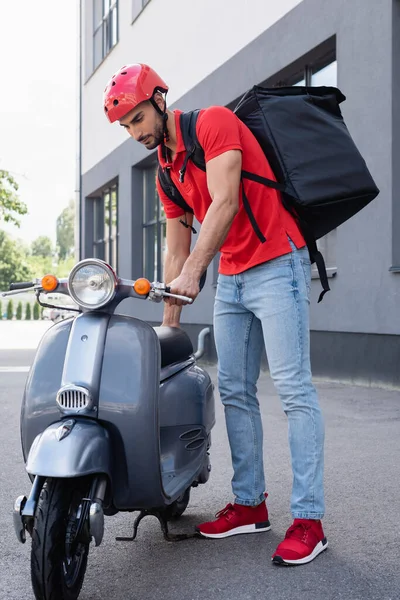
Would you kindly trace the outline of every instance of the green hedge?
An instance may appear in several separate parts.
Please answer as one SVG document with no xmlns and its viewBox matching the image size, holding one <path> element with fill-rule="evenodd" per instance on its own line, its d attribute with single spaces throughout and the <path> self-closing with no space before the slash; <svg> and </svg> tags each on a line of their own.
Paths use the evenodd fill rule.
<svg viewBox="0 0 400 600">
<path fill-rule="evenodd" d="M 22 320 L 22 310 L 23 308 L 22 303 L 20 300 L 17 305 L 16 315 L 16 319 L 18 320 Z"/>
<path fill-rule="evenodd" d="M 26 305 L 25 319 L 27 320 L 31 320 L 32 318 L 32 312 L 31 305 L 32 304 L 28 303 Z"/>
<path fill-rule="evenodd" d="M 8 320 L 12 320 L 13 316 L 13 301 L 10 299 L 7 305 L 7 318 Z"/>
<path fill-rule="evenodd" d="M 38 303 L 37 302 L 34 304 L 33 313 L 33 319 L 35 320 L 39 320 L 40 316 L 40 307 Z"/>
</svg>

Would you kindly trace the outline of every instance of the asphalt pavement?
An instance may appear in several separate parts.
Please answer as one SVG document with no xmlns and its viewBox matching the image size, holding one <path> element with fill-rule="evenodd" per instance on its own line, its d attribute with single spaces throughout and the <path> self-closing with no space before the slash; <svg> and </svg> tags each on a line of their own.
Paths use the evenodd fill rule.
<svg viewBox="0 0 400 600">
<path fill-rule="evenodd" d="M 121 514 L 106 518 L 106 530 L 102 546 L 91 549 L 81 600 L 245 600 L 264 598 L 278 600 L 400 600 L 400 518 L 400 391 L 349 386 L 332 382 L 318 382 L 317 386 L 326 424 L 326 458 L 325 479 L 327 511 L 323 526 L 329 542 L 329 548 L 310 564 L 298 567 L 276 567 L 271 564 L 271 555 L 291 522 L 289 507 L 291 480 L 286 419 L 267 373 L 262 373 L 259 384 L 259 396 L 264 426 L 266 472 L 268 476 L 268 505 L 272 530 L 265 533 L 238 536 L 221 540 L 192 539 L 168 544 L 164 539 L 156 519 L 148 517 L 142 521 L 136 542 L 115 542 L 115 536 L 130 535 L 134 514 Z M 30 483 L 24 469 L 19 441 L 19 418 L 20 404 L 28 369 L 33 360 L 34 348 L 48 324 L 37 323 L 24 333 L 23 326 L 0 322 L 0 408 L 1 412 L 0 451 L 0 600 L 34 600 L 30 582 L 30 540 L 24 546 L 17 542 L 12 523 L 12 505 L 17 495 L 29 493 Z M 197 523 L 208 520 L 232 498 L 230 490 L 231 467 L 222 409 L 217 398 L 217 424 L 213 431 L 212 474 L 208 483 L 193 490 L 189 506 L 182 519 L 171 527 L 172 532 L 191 532 Z M 213 365 L 209 370 L 215 381 L 216 370 Z"/>
</svg>

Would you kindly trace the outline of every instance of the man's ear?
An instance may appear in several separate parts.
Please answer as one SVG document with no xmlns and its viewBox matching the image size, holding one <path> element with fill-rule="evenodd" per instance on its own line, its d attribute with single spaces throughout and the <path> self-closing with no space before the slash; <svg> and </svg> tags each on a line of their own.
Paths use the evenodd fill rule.
<svg viewBox="0 0 400 600">
<path fill-rule="evenodd" d="M 154 99 L 154 100 L 162 112 L 164 110 L 166 102 L 160 92 L 156 92 L 153 97 Z"/>
</svg>

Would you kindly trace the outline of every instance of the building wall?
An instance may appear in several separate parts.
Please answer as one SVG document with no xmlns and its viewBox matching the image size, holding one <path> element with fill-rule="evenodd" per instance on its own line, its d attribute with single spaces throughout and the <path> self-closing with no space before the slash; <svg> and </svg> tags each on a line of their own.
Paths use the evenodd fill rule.
<svg viewBox="0 0 400 600">
<path fill-rule="evenodd" d="M 122 9 L 120 15 L 121 41 L 87 82 L 83 92 L 83 197 L 89 196 L 113 178 L 119 178 L 120 202 L 120 236 L 119 269 L 122 276 L 139 276 L 142 260 L 141 168 L 154 160 L 136 143 L 125 139 L 118 127 L 109 125 L 103 115 L 101 105 L 98 112 L 93 109 L 99 102 L 105 83 L 112 73 L 126 62 L 141 61 L 151 63 L 170 84 L 170 101 L 183 110 L 215 104 L 230 105 L 255 83 L 269 82 L 279 73 L 284 73 L 306 55 L 311 62 L 335 45 L 338 69 L 338 86 L 348 98 L 341 106 L 344 118 L 381 191 L 374 202 L 337 230 L 334 250 L 337 274 L 330 282 L 332 291 L 317 305 L 321 285 L 316 278 L 312 283 L 311 315 L 313 364 L 321 374 L 349 378 L 367 379 L 395 384 L 394 357 L 400 359 L 400 321 L 398 313 L 400 285 L 400 246 L 397 237 L 400 221 L 400 211 L 397 206 L 399 143 L 399 118 L 394 105 L 398 83 L 399 7 L 399 0 L 304 0 L 300 2 L 280 2 L 281 13 L 265 13 L 265 2 L 237 3 L 227 22 L 220 7 L 228 2 L 213 2 L 197 33 L 192 32 L 192 43 L 172 44 L 168 61 L 164 52 L 135 43 L 158 29 L 162 14 L 161 0 L 152 0 L 129 29 Z M 212 269 L 200 302 L 184 309 L 182 321 L 200 326 L 212 323 L 212 306 L 215 292 Z M 168 19 L 177 32 L 185 29 L 184 24 L 192 22 L 190 12 L 174 11 L 181 3 L 176 0 L 168 3 Z M 123 308 L 156 323 L 161 317 L 161 307 L 146 303 L 132 308 L 126 304 Z M 221 35 L 227 45 L 218 52 L 220 44 L 210 14 L 224 24 Z M 82 225 L 85 232 L 85 207 L 82 207 Z M 134 48 L 147 48 L 140 56 Z M 246 23 L 242 32 L 240 16 Z M 209 41 L 205 50 L 204 37 Z"/>
<path fill-rule="evenodd" d="M 92 74 L 93 56 L 93 17 L 91 0 L 85 0 L 85 31 L 84 58 L 86 86 L 83 101 L 83 173 L 126 140 L 126 133 L 117 127 L 110 128 L 104 116 L 101 99 L 105 85 L 114 73 L 125 64 L 143 62 L 150 65 L 163 76 L 170 86 L 169 102 L 174 102 L 183 96 L 191 89 L 294 7 L 302 0 L 281 0 L 277 2 L 266 2 L 262 0 L 202 0 L 201 8 L 184 0 L 151 0 L 141 13 L 137 14 L 137 0 L 119 0 L 119 41 L 105 61 L 96 71 Z M 96 140 L 94 145 L 93 134 Z"/>
</svg>

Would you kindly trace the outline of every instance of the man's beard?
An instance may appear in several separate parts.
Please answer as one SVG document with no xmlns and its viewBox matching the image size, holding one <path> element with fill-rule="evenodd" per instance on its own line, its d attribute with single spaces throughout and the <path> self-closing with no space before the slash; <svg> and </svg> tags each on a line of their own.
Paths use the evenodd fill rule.
<svg viewBox="0 0 400 600">
<path fill-rule="evenodd" d="M 161 117 L 160 119 L 161 120 L 156 123 L 153 135 L 154 141 L 150 144 L 146 145 L 147 150 L 152 150 L 159 146 L 163 141 L 164 137 L 163 125 L 163 121 Z"/>
</svg>

